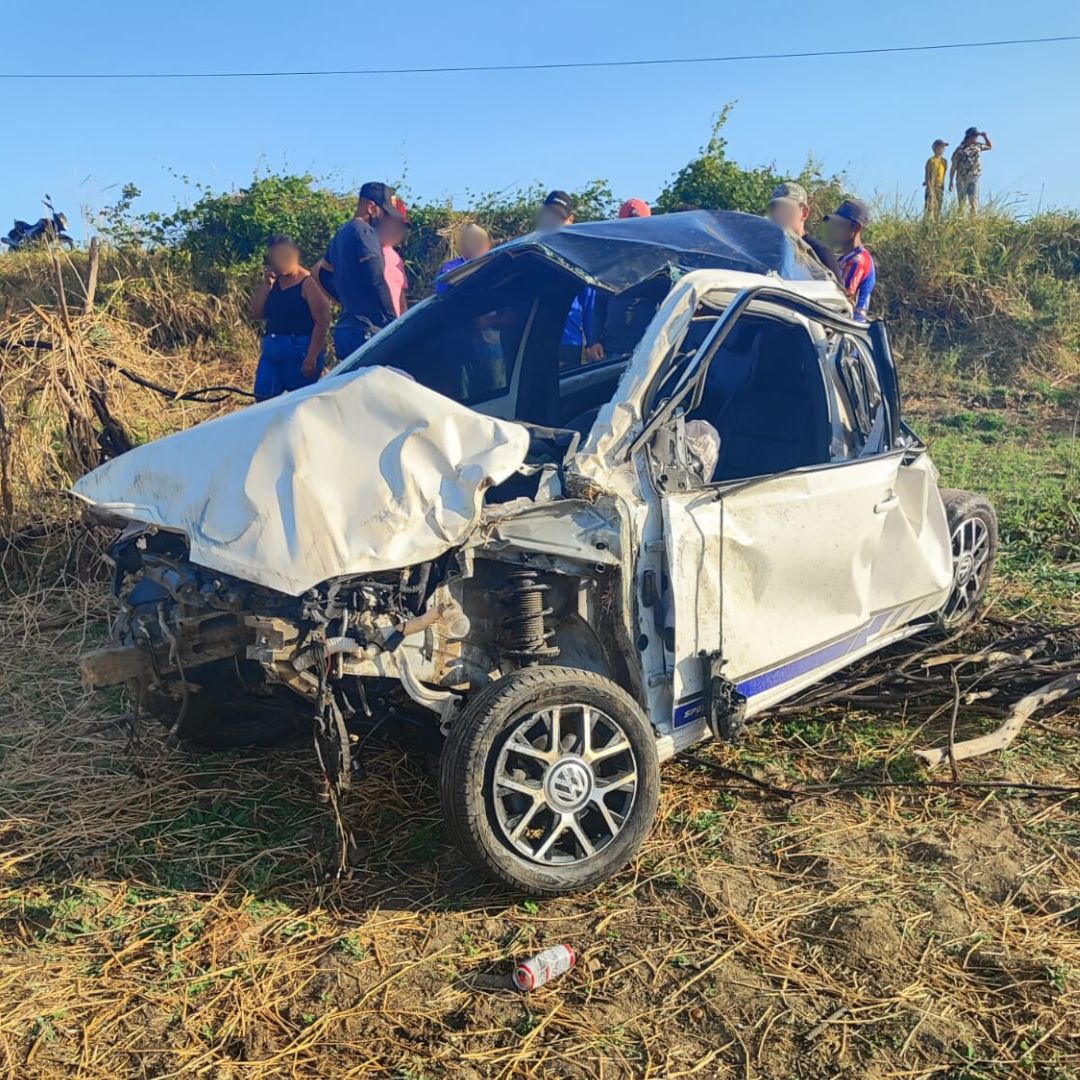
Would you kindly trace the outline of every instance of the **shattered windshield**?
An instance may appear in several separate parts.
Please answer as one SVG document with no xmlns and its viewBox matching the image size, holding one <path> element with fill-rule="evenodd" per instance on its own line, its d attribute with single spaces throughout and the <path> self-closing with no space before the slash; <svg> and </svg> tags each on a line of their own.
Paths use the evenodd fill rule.
<svg viewBox="0 0 1080 1080">
<path fill-rule="evenodd" d="M 344 373 L 375 365 L 389 366 L 405 373 L 422 384 L 463 404 L 474 404 L 505 393 L 510 384 L 541 294 L 533 275 L 521 268 L 492 289 L 473 290 L 429 299 L 414 309 L 388 331 L 380 333 L 337 370 Z"/>
</svg>

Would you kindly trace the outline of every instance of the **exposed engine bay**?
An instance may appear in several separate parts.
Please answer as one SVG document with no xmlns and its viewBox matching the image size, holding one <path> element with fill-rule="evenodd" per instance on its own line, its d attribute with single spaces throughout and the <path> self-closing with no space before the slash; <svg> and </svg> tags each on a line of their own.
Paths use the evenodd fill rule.
<svg viewBox="0 0 1080 1080">
<path fill-rule="evenodd" d="M 434 756 L 462 697 L 525 665 L 555 661 L 606 675 L 630 678 L 611 643 L 610 630 L 618 605 L 618 516 L 611 500 L 538 502 L 508 490 L 510 502 L 492 501 L 487 526 L 475 542 L 405 570 L 337 578 L 294 597 L 192 564 L 181 534 L 131 525 L 113 545 L 114 591 L 120 605 L 110 645 L 83 657 L 83 675 L 91 686 L 127 684 L 139 705 L 163 720 L 175 737 L 215 745 L 278 741 L 314 727 L 321 763 L 331 787 L 347 788 L 351 772 L 362 768 L 358 750 L 376 730 Z M 533 495 L 543 500 L 542 488 L 557 482 L 551 470 L 528 483 Z"/>
</svg>

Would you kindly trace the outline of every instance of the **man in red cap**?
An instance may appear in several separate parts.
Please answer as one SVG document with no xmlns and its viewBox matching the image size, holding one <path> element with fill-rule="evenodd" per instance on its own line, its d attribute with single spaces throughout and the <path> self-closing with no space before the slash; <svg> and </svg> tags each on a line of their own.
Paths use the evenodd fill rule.
<svg viewBox="0 0 1080 1080">
<path fill-rule="evenodd" d="M 618 218 L 621 219 L 647 217 L 651 216 L 651 210 L 648 204 L 644 200 L 636 198 L 632 198 L 626 200 L 620 207 L 618 213 Z"/>
</svg>

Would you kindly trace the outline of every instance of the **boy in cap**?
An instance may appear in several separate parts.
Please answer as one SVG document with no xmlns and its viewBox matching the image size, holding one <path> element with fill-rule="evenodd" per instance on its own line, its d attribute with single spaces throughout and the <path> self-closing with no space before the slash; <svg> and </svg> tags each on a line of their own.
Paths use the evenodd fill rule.
<svg viewBox="0 0 1080 1080">
<path fill-rule="evenodd" d="M 866 203 L 858 199 L 848 199 L 841 203 L 834 213 L 825 216 L 824 220 L 830 244 L 840 252 L 839 265 L 841 272 L 840 282 L 854 308 L 853 318 L 860 322 L 868 322 L 867 312 L 871 295 L 876 283 L 876 268 L 872 255 L 862 244 L 862 231 L 870 223 L 870 212 Z"/>
<path fill-rule="evenodd" d="M 548 193 L 537 212 L 536 219 L 536 230 L 540 232 L 555 231 L 566 225 L 574 224 L 576 207 L 572 197 L 566 192 L 556 189 Z"/>
<path fill-rule="evenodd" d="M 972 126 L 966 130 L 963 140 L 952 156 L 949 178 L 949 190 L 953 191 L 954 183 L 960 210 L 970 208 L 973 215 L 977 213 L 979 193 L 979 180 L 981 173 L 981 153 L 992 149 L 992 145 L 987 134 Z"/>
<path fill-rule="evenodd" d="M 807 244 L 819 260 L 834 276 L 839 283 L 841 279 L 841 271 L 837 259 L 829 247 L 816 238 L 806 233 L 806 225 L 810 211 L 808 195 L 805 188 L 796 182 L 785 182 L 774 188 L 765 216 L 780 228 L 793 232 Z"/>
<path fill-rule="evenodd" d="M 335 351 L 339 360 L 343 360 L 357 350 L 368 338 L 395 318 L 395 306 L 385 278 L 385 266 L 381 240 L 375 227 L 380 218 L 387 215 L 403 219 L 394 189 L 382 182 L 368 182 L 361 187 L 354 217 L 338 229 L 324 257 L 316 266 L 317 278 L 324 289 L 342 305 L 333 334 Z"/>
<path fill-rule="evenodd" d="M 932 156 L 926 161 L 924 169 L 925 209 L 926 216 L 939 217 L 943 203 L 947 164 L 944 155 L 945 148 L 949 145 L 945 140 L 935 139 L 932 145 Z"/>
</svg>

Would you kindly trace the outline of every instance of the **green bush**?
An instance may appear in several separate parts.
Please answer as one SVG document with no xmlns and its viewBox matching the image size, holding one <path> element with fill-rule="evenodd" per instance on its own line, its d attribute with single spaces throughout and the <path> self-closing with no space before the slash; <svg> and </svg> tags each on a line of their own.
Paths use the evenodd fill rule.
<svg viewBox="0 0 1080 1080">
<path fill-rule="evenodd" d="M 796 180 L 805 187 L 810 198 L 812 221 L 836 206 L 845 194 L 843 176 L 825 177 L 815 159 L 810 158 L 798 176 L 784 176 L 771 165 L 747 169 L 727 157 L 727 141 L 721 134 L 735 104 L 731 102 L 724 106 L 714 122 L 710 138 L 697 157 L 680 169 L 658 197 L 655 209 L 659 212 L 674 212 L 686 209 L 732 210 L 761 215 L 767 208 L 772 191 L 783 180 Z"/>
<path fill-rule="evenodd" d="M 989 206 L 975 218 L 953 213 L 933 221 L 901 210 L 881 216 L 868 230 L 867 241 L 878 263 L 878 284 L 871 311 L 891 319 L 894 344 L 907 363 L 926 363 L 946 374 L 987 376 L 1005 382 L 1023 371 L 1049 380 L 1076 371 L 1080 335 L 1080 214 L 1048 211 L 1023 221 L 1004 208 Z M 217 310 L 229 311 L 231 334 L 270 235 L 285 232 L 295 237 L 309 266 L 322 254 L 334 232 L 353 212 L 356 194 L 330 191 L 310 176 L 265 174 L 238 191 L 216 192 L 198 185 L 194 204 L 167 214 L 136 212 L 137 186 L 125 185 L 117 202 L 99 215 L 98 228 L 110 243 L 98 296 L 153 329 L 153 342 L 167 348 L 195 339 L 219 342 Z M 404 188 L 413 225 L 404 248 L 413 299 L 427 295 L 440 265 L 456 253 L 456 235 L 466 221 L 483 224 L 496 244 L 527 232 L 548 186 L 537 184 L 517 191 L 469 194 L 467 210 L 427 201 Z M 690 206 L 762 213 L 774 186 L 786 178 L 771 165 L 747 168 L 730 159 L 722 132 L 731 111 L 730 103 L 719 113 L 706 146 L 673 177 L 654 204 L 658 213 Z M 50 303 L 53 274 L 47 260 L 6 255 L 0 267 L 0 312 L 14 313 L 35 297 Z M 810 193 L 813 223 L 847 194 L 844 176 L 827 176 L 812 158 L 796 178 Z M 619 202 L 607 182 L 598 179 L 574 194 L 580 221 L 613 217 Z M 72 265 L 84 269 L 85 256 L 75 252 Z M 80 302 L 75 286 L 68 302 Z"/>
</svg>

